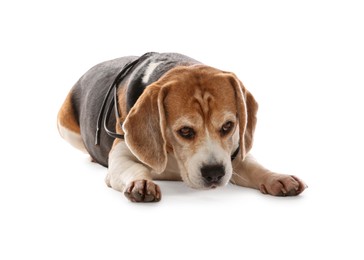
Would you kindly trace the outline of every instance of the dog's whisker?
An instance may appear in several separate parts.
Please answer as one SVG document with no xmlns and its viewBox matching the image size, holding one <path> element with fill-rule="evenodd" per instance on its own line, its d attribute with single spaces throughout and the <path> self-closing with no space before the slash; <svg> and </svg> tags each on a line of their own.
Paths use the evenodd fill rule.
<svg viewBox="0 0 364 260">
<path fill-rule="evenodd" d="M 231 184 L 231 183 L 235 185 L 236 185 L 236 182 L 231 178 L 229 182 L 227 183 L 230 184 Z"/>
<path fill-rule="evenodd" d="M 237 185 L 238 184 L 230 182 L 226 185 L 232 186 L 233 187 Z"/>
<path fill-rule="evenodd" d="M 236 177 L 241 179 L 244 183 L 248 182 L 248 180 L 235 172 L 233 172 L 233 176 L 237 176 Z M 237 182 L 233 183 L 236 184 L 236 183 Z"/>
</svg>

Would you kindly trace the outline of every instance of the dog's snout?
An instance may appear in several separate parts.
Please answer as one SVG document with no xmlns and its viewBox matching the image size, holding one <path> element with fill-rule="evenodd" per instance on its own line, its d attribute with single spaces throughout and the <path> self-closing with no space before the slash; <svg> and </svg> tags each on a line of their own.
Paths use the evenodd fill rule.
<svg viewBox="0 0 364 260">
<path fill-rule="evenodd" d="M 222 165 L 206 165 L 201 168 L 201 174 L 204 179 L 206 183 L 210 184 L 219 182 L 225 174 L 225 167 Z"/>
</svg>

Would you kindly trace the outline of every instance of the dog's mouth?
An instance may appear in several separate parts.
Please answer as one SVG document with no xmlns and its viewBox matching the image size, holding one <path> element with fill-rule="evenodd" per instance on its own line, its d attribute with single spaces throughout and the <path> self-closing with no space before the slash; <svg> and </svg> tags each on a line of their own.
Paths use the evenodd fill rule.
<svg viewBox="0 0 364 260">
<path fill-rule="evenodd" d="M 207 179 L 200 175 L 200 176 L 191 175 L 187 173 L 181 176 L 183 181 L 190 187 L 196 189 L 202 190 L 206 190 L 215 189 L 221 187 L 226 186 L 229 181 L 230 177 L 230 174 L 226 174 L 226 175 L 218 179 L 214 180 Z"/>
<path fill-rule="evenodd" d="M 199 189 L 204 189 L 208 190 L 210 189 L 214 189 L 225 186 L 227 184 L 224 178 L 216 181 L 210 182 L 209 182 L 205 180 L 201 180 L 200 185 L 201 186 L 203 186 Z"/>
<path fill-rule="evenodd" d="M 212 189 L 216 189 L 218 186 L 214 184 L 211 184 L 209 188 Z"/>
<path fill-rule="evenodd" d="M 205 183 L 204 186 L 205 189 L 215 189 L 225 185 L 225 184 L 219 181 L 220 182 L 212 183 Z"/>
<path fill-rule="evenodd" d="M 187 185 L 188 186 L 194 189 L 203 190 L 210 190 L 219 188 L 224 186 L 228 184 L 223 180 L 217 182 L 209 183 L 208 183 L 202 180 L 200 180 L 195 182 L 191 182 L 191 180 L 187 178 L 182 178 L 183 180 Z"/>
</svg>

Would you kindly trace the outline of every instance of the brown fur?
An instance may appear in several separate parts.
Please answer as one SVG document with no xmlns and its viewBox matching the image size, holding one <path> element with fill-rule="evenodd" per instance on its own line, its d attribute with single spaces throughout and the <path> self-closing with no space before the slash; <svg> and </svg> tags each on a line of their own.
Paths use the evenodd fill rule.
<svg viewBox="0 0 364 260">
<path fill-rule="evenodd" d="M 72 102 L 72 91 L 70 91 L 65 100 L 58 114 L 58 120 L 59 124 L 75 133 L 80 133 L 80 127 L 78 122 L 75 116 L 74 110 Z"/>
<path fill-rule="evenodd" d="M 278 196 L 291 196 L 300 194 L 307 187 L 301 180 L 294 176 L 275 173 L 264 168 L 249 154 L 253 141 L 258 105 L 253 96 L 233 73 L 221 71 L 204 65 L 192 65 L 188 66 L 178 66 L 168 71 L 158 80 L 147 87 L 128 113 L 126 102 L 127 86 L 120 86 L 118 93 L 118 100 L 120 115 L 117 119 L 116 132 L 120 134 L 125 134 L 125 140 L 115 139 L 109 155 L 109 170 L 106 180 L 107 185 L 118 191 L 122 191 L 131 201 L 141 202 L 160 201 L 161 193 L 157 184 L 153 183 L 152 179 L 169 180 L 183 180 L 191 187 L 201 189 L 225 185 L 228 181 L 241 186 L 254 188 L 266 193 Z M 81 136 L 68 133 L 67 129 L 79 135 L 80 129 L 72 102 L 72 92 L 69 93 L 58 115 L 59 125 L 66 128 L 65 135 L 70 143 L 82 150 L 83 145 Z M 221 182 L 213 184 L 207 182 L 203 172 L 204 166 L 214 166 L 219 162 L 226 169 Z M 193 138 L 187 138 L 180 131 L 189 127 L 194 133 Z M 239 143 L 239 155 L 231 163 L 230 156 L 237 148 Z M 222 130 L 227 123 L 233 125 L 227 133 Z M 123 121 L 123 128 L 119 125 Z"/>
<path fill-rule="evenodd" d="M 126 139 L 134 154 L 143 162 L 158 172 L 162 172 L 167 162 L 167 147 L 177 146 L 180 141 L 173 133 L 184 125 L 178 125 L 178 120 L 181 115 L 188 117 L 200 129 L 207 128 L 215 140 L 221 139 L 222 146 L 232 143 L 227 142 L 218 134 L 224 119 L 219 111 L 230 111 L 232 115 L 238 115 L 241 145 L 241 154 L 242 159 L 252 146 L 252 139 L 256 121 L 257 104 L 252 96 L 243 86 L 235 76 L 204 65 L 187 67 L 178 67 L 171 70 L 160 80 L 148 87 L 132 109 L 124 122 L 124 128 L 127 135 Z M 200 144 L 191 142 L 188 149 L 193 153 Z M 199 133 L 199 135 L 206 135 L 203 131 Z M 245 103 L 248 107 L 240 107 Z M 189 84 L 189 88 L 182 85 Z M 196 142 L 202 138 L 195 138 Z M 149 148 L 147 152 L 145 147 Z"/>
<path fill-rule="evenodd" d="M 214 140 L 219 140 L 222 146 L 227 145 L 223 138 L 221 138 L 219 131 L 224 119 L 221 111 L 230 111 L 232 115 L 237 115 L 237 104 L 231 100 L 235 100 L 235 90 L 231 88 L 230 84 L 226 79 L 224 74 L 222 77 L 216 77 L 218 71 L 212 68 L 204 66 L 200 66 L 199 70 L 196 70 L 196 67 L 190 68 L 184 68 L 174 72 L 173 79 L 180 84 L 188 84 L 192 87 L 186 87 L 175 85 L 168 94 L 164 102 L 168 115 L 166 124 L 170 127 L 169 132 L 169 140 L 175 143 L 181 142 L 184 146 L 184 140 L 174 140 L 173 133 L 183 126 L 178 121 L 181 114 L 188 118 L 200 131 L 195 134 L 203 137 L 207 134 L 202 129 L 208 129 L 211 136 Z M 196 138 L 190 142 L 189 148 L 192 153 L 195 153 L 195 149 L 201 144 L 197 143 L 204 138 Z M 201 73 L 205 74 L 203 79 L 199 77 Z M 196 73 L 191 75 L 191 71 L 196 71 Z"/>
<path fill-rule="evenodd" d="M 127 87 L 124 85 L 119 85 L 118 92 L 118 100 L 119 108 L 120 118 L 117 118 L 117 123 L 116 132 L 122 135 L 124 135 L 124 132 L 122 128 L 120 126 L 122 121 L 123 122 L 124 122 L 127 116 L 127 107 L 126 102 L 127 104 L 126 97 Z"/>
<path fill-rule="evenodd" d="M 256 116 L 258 108 L 258 104 L 255 100 L 252 94 L 245 88 L 240 80 L 233 73 L 229 73 L 229 78 L 230 82 L 236 90 L 236 95 L 237 103 L 240 108 L 238 106 L 238 111 L 240 111 L 239 117 L 239 121 L 241 125 L 239 130 L 242 131 L 245 129 L 244 133 L 240 133 L 240 140 L 240 146 L 242 150 L 241 156 L 245 156 L 249 152 L 252 147 L 253 143 L 253 137 L 257 121 Z M 241 113 L 241 111 L 246 111 L 246 114 Z M 242 124 L 244 121 L 246 124 L 244 127 Z M 240 107 L 245 104 L 246 108 Z M 240 93 L 239 88 L 241 91 Z"/>
<path fill-rule="evenodd" d="M 158 172 L 162 172 L 166 166 L 167 160 L 166 140 L 164 135 L 165 125 L 165 115 L 161 105 L 162 101 L 164 98 L 164 92 L 160 91 L 161 86 L 157 83 L 155 83 L 148 87 L 147 89 L 139 99 L 129 113 L 123 125 L 125 132 L 125 139 L 128 144 L 128 146 L 132 148 L 133 152 L 138 159 Z"/>
</svg>

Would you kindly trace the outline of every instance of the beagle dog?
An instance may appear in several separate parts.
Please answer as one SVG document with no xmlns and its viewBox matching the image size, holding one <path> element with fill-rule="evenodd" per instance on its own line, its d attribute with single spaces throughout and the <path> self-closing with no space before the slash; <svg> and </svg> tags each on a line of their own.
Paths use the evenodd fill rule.
<svg viewBox="0 0 364 260">
<path fill-rule="evenodd" d="M 259 164 L 249 153 L 252 146 L 258 106 L 253 96 L 243 85 L 236 75 L 207 66 L 189 57 L 175 53 L 147 53 L 140 57 L 130 56 L 104 62 L 93 67 L 82 76 L 70 91 L 58 114 L 58 129 L 61 136 L 72 145 L 80 150 L 90 154 L 92 160 L 108 168 L 106 184 L 116 190 L 124 193 L 129 200 L 135 202 L 158 202 L 161 198 L 161 190 L 153 180 L 183 180 L 188 186 L 198 189 L 210 189 L 226 185 L 229 181 L 236 185 L 258 189 L 263 193 L 278 196 L 292 196 L 300 194 L 307 186 L 298 177 L 271 172 Z"/>
</svg>

